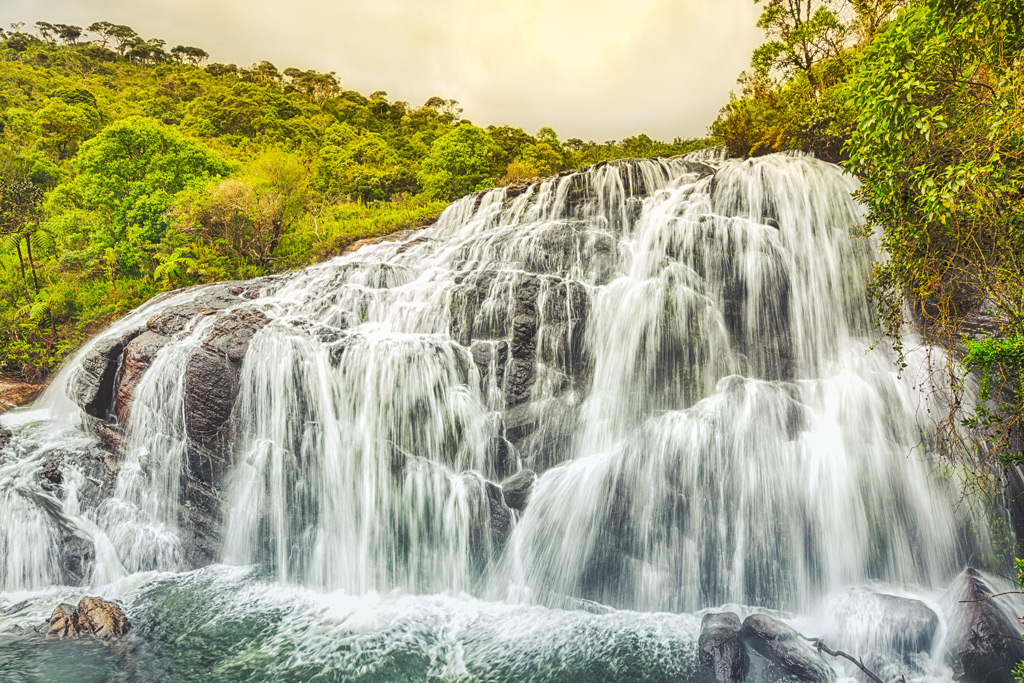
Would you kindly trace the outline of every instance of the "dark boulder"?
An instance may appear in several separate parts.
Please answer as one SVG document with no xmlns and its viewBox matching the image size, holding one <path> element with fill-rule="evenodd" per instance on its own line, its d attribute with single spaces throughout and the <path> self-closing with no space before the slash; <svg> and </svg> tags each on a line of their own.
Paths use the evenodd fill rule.
<svg viewBox="0 0 1024 683">
<path fill-rule="evenodd" d="M 527 504 L 534 485 L 537 479 L 537 474 L 530 470 L 524 470 L 500 482 L 504 501 L 508 508 L 523 512 Z"/>
<path fill-rule="evenodd" d="M 116 392 L 115 409 L 123 425 L 127 424 L 130 418 L 131 404 L 134 393 L 142 377 L 152 364 L 158 351 L 171 341 L 170 337 L 148 330 L 129 342 L 124 351 L 123 356 L 121 376 Z"/>
<path fill-rule="evenodd" d="M 0 449 L 5 448 L 10 442 L 12 434 L 9 430 L 1 426 L 0 427 Z"/>
<path fill-rule="evenodd" d="M 185 370 L 185 415 L 188 433 L 204 440 L 216 434 L 229 417 L 238 389 L 238 369 L 226 356 L 213 353 L 204 349 L 198 349 L 188 359 Z"/>
<path fill-rule="evenodd" d="M 741 634 L 745 643 L 786 674 L 798 680 L 810 683 L 830 683 L 835 680 L 835 674 L 833 670 L 815 650 L 791 627 L 773 618 L 763 614 L 752 614 L 744 620 L 741 627 Z"/>
<path fill-rule="evenodd" d="M 125 342 L 120 338 L 105 338 L 98 341 L 87 356 L 83 359 L 69 386 L 70 397 L 89 415 L 101 419 L 105 418 L 112 404 L 121 355 L 125 347 Z"/>
<path fill-rule="evenodd" d="M 1017 615 L 1003 597 L 994 597 L 1003 590 L 995 590 L 987 578 L 973 568 L 967 568 L 957 577 L 945 596 L 952 606 L 946 639 L 947 661 L 953 669 L 956 679 L 965 683 L 1014 683 L 1012 670 L 1024 657 L 1024 643 L 1021 639 L 1021 627 L 1017 619 Z"/>
<path fill-rule="evenodd" d="M 185 373 L 185 408 L 186 426 L 190 437 L 189 458 L 190 471 L 202 481 L 209 484 L 216 483 L 225 468 L 222 456 L 225 435 L 222 431 L 231 413 L 238 393 L 241 365 L 253 335 L 269 322 L 268 318 L 259 310 L 243 309 L 226 315 L 215 323 L 206 339 L 187 361 Z"/>
<path fill-rule="evenodd" d="M 698 657 L 701 665 L 711 670 L 718 683 L 738 683 L 744 680 L 749 669 L 749 657 L 741 636 L 741 623 L 738 616 L 729 612 L 706 614 L 702 620 L 701 631 L 698 641 Z"/>
</svg>

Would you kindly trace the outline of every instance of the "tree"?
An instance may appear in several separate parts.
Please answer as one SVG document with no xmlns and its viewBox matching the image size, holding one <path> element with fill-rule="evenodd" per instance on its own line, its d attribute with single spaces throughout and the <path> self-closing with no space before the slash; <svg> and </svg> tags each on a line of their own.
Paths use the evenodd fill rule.
<svg viewBox="0 0 1024 683">
<path fill-rule="evenodd" d="M 163 48 L 166 43 L 163 39 L 151 39 L 147 41 L 137 37 L 131 43 L 126 55 L 131 60 L 146 64 L 152 64 L 170 61 L 170 56 Z"/>
<path fill-rule="evenodd" d="M 100 124 L 100 114 L 94 107 L 84 104 L 69 104 L 63 99 L 53 98 L 41 109 L 35 115 L 41 134 L 38 145 L 57 161 L 72 158 L 77 151 L 81 142 L 97 130 Z"/>
<path fill-rule="evenodd" d="M 493 186 L 492 161 L 496 146 L 484 130 L 470 124 L 462 124 L 433 143 L 429 155 L 424 160 L 418 180 L 428 194 L 436 199 L 452 200 L 471 192 Z"/>
<path fill-rule="evenodd" d="M 56 189 L 56 202 L 101 214 L 99 229 L 88 236 L 89 242 L 99 248 L 125 249 L 129 240 L 141 244 L 159 242 L 168 227 L 165 213 L 172 203 L 174 194 L 190 186 L 229 173 L 229 164 L 199 143 L 183 136 L 171 129 L 147 119 L 132 117 L 112 124 L 82 146 L 73 163 L 77 176 L 69 183 Z"/>
<path fill-rule="evenodd" d="M 38 21 L 35 22 L 35 26 L 40 35 L 46 43 L 52 46 L 56 44 L 57 29 L 54 25 L 47 22 Z"/>
<path fill-rule="evenodd" d="M 171 213 L 180 231 L 202 237 L 212 247 L 222 247 L 231 255 L 240 256 L 264 269 L 268 267 L 284 233 L 306 206 L 306 174 L 301 162 L 296 156 L 281 152 L 271 152 L 260 157 L 247 167 L 241 176 L 219 180 L 185 194 L 179 199 Z"/>
<path fill-rule="evenodd" d="M 340 85 L 334 72 L 320 73 L 313 71 L 304 71 L 293 68 L 288 68 L 282 73 L 287 80 L 285 92 L 297 92 L 303 94 L 309 102 L 322 102 L 329 98 L 336 96 L 340 91 Z"/>
<path fill-rule="evenodd" d="M 117 30 L 117 26 L 111 22 L 107 21 L 98 21 L 88 25 L 87 30 L 99 37 L 97 44 L 101 47 L 106 48 L 109 42 L 114 39 L 114 35 Z"/>
<path fill-rule="evenodd" d="M 855 17 L 851 25 L 852 30 L 856 33 L 859 41 L 866 44 L 872 40 L 886 23 L 893 18 L 896 12 L 909 4 L 909 0 L 849 0 L 855 12 Z"/>
<path fill-rule="evenodd" d="M 18 254 L 22 278 L 28 288 L 24 260 L 21 249 L 21 241 L 25 242 L 31 271 L 34 291 L 38 293 L 39 287 L 32 250 L 32 234 L 38 226 L 39 211 L 43 195 L 42 191 L 36 184 L 24 179 L 12 177 L 0 179 L 0 234 L 5 237 L 5 243 L 13 244 Z"/>
<path fill-rule="evenodd" d="M 136 43 L 141 40 L 137 33 L 127 25 L 122 25 L 110 24 L 106 22 L 99 22 L 104 24 L 103 30 L 106 31 L 104 35 L 114 42 L 115 46 L 114 49 L 119 55 L 124 56 L 127 51 Z M 106 41 L 104 41 L 104 46 L 106 45 Z"/>
<path fill-rule="evenodd" d="M 850 153 L 848 168 L 862 180 L 861 198 L 869 209 L 869 220 L 884 227 L 882 243 L 890 257 L 876 266 L 871 285 L 882 325 L 899 340 L 906 302 L 911 302 L 919 326 L 931 342 L 955 349 L 965 344 L 964 365 L 980 372 L 982 383 L 981 399 L 974 415 L 951 414 L 943 435 L 958 443 L 964 425 L 982 429 L 989 455 L 1000 454 L 1005 462 L 1024 461 L 1011 433 L 1024 419 L 1024 137 L 1020 92 L 1024 91 L 1024 16 L 1018 0 L 978 0 L 974 2 L 923 0 L 920 5 L 903 13 L 868 47 L 847 89 L 859 119 L 848 146 Z M 964 341 L 965 324 L 974 313 L 994 312 L 991 336 Z M 954 397 L 963 386 L 959 370 L 952 364 L 948 367 Z"/>
<path fill-rule="evenodd" d="M 73 25 L 63 24 L 55 24 L 54 28 L 57 34 L 66 45 L 75 44 L 82 33 L 81 27 Z"/>
<path fill-rule="evenodd" d="M 201 48 L 189 46 L 178 45 L 170 50 L 171 57 L 180 62 L 187 62 L 192 65 L 197 67 L 201 67 L 209 57 L 209 54 Z"/>
<path fill-rule="evenodd" d="M 763 1 L 765 6 L 758 20 L 758 27 L 764 29 L 772 39 L 755 50 L 751 63 L 757 74 L 765 76 L 775 72 L 786 78 L 796 71 L 804 72 L 812 84 L 816 86 L 816 77 L 812 67 L 821 60 L 840 55 L 849 34 L 848 29 L 839 19 L 837 6 L 838 0 L 754 0 L 758 5 Z"/>
</svg>

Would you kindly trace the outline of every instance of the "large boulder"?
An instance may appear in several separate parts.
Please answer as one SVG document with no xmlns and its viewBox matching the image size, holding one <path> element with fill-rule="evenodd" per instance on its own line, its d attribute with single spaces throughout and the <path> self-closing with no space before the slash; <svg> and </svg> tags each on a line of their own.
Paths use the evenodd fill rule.
<svg viewBox="0 0 1024 683">
<path fill-rule="evenodd" d="M 741 627 L 741 634 L 745 643 L 786 674 L 800 681 L 811 683 L 832 683 L 835 679 L 835 672 L 827 662 L 791 627 L 765 614 L 752 614 L 744 620 Z"/>
<path fill-rule="evenodd" d="M 71 639 L 87 636 L 103 639 L 117 638 L 126 635 L 131 628 L 131 624 L 121 607 L 97 597 L 84 596 L 76 607 L 64 604 L 58 605 L 54 610 L 49 620 L 48 638 Z"/>
<path fill-rule="evenodd" d="M 834 597 L 829 604 L 832 626 L 828 641 L 842 643 L 847 639 L 859 643 L 869 643 L 872 649 L 894 652 L 907 657 L 916 652 L 929 652 L 939 627 L 939 617 L 927 605 L 918 600 L 860 589 L 852 589 Z"/>
<path fill-rule="evenodd" d="M 26 404 L 35 399 L 45 388 L 45 384 L 37 384 L 25 382 L 17 380 L 8 379 L 6 380 L 0 380 L 0 412 Z"/>
<path fill-rule="evenodd" d="M 717 683 L 739 683 L 744 680 L 749 669 L 749 656 L 741 636 L 741 622 L 736 614 L 728 612 L 706 614 L 702 620 L 701 631 L 698 641 L 698 656 L 701 666 L 711 670 Z"/>
<path fill-rule="evenodd" d="M 990 580 L 974 568 L 967 568 L 956 579 L 947 592 L 946 599 L 951 606 L 946 639 L 947 659 L 957 680 L 966 683 L 1015 683 L 1011 670 L 1024 659 L 1024 642 L 1021 638 L 1022 629 L 1017 619 L 1017 614 L 1003 596 L 995 597 L 1002 591 L 994 588 Z"/>
</svg>

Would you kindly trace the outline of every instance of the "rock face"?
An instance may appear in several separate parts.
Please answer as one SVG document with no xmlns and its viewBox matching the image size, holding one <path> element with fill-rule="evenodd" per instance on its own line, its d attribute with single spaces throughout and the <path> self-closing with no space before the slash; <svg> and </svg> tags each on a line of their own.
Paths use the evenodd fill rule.
<svg viewBox="0 0 1024 683">
<path fill-rule="evenodd" d="M 153 331 L 147 330 L 129 342 L 124 351 L 120 382 L 118 384 L 115 402 L 115 410 L 122 424 L 126 424 L 130 421 L 131 403 L 136 389 L 144 374 L 150 367 L 158 351 L 172 340 L 168 337 Z"/>
<path fill-rule="evenodd" d="M 72 380 L 70 390 L 73 398 L 89 416 L 104 419 L 111 406 L 115 388 L 115 380 L 120 362 L 121 355 L 124 350 L 124 342 L 119 339 L 102 339 L 94 347 L 92 351 L 81 363 L 79 371 Z"/>
<path fill-rule="evenodd" d="M 745 679 L 749 668 L 749 657 L 741 636 L 741 623 L 737 615 L 728 612 L 707 614 L 702 618 L 701 632 L 698 642 L 698 657 L 702 666 L 711 670 L 718 683 L 739 683 Z"/>
<path fill-rule="evenodd" d="M 512 530 L 512 514 L 503 499 L 501 487 L 491 482 L 484 482 L 488 504 L 492 549 L 494 555 L 500 554 Z"/>
<path fill-rule="evenodd" d="M 741 627 L 741 634 L 744 642 L 788 675 L 798 680 L 810 683 L 832 683 L 835 679 L 835 672 L 812 647 L 808 642 L 803 640 L 795 630 L 783 623 L 764 614 L 752 614 L 744 620 Z"/>
<path fill-rule="evenodd" d="M 1013 683 L 1012 669 L 1024 658 L 1024 643 L 1021 639 L 1021 628 L 1012 610 L 993 594 L 1000 592 L 994 589 L 981 573 L 972 568 L 968 568 L 956 578 L 946 596 L 954 607 L 949 620 L 946 642 L 948 662 L 953 669 L 957 680 L 967 683 Z"/>
<path fill-rule="evenodd" d="M 270 321 L 261 311 L 238 306 L 251 297 L 249 283 L 224 283 L 201 288 L 187 302 L 165 308 L 147 321 L 145 326 L 130 331 L 118 338 L 100 340 L 87 357 L 69 387 L 69 394 L 92 419 L 91 426 L 110 451 L 104 461 L 110 476 L 116 475 L 133 404 L 140 383 L 161 350 L 212 316 L 216 318 L 186 362 L 184 378 L 188 468 L 182 482 L 182 527 L 191 529 L 185 550 L 193 566 L 202 566 L 212 561 L 219 546 L 220 518 L 219 492 L 227 462 L 228 437 L 226 425 L 238 393 L 241 364 L 253 335 Z"/>
<path fill-rule="evenodd" d="M 537 477 L 536 473 L 530 470 L 524 470 L 500 482 L 504 501 L 508 508 L 516 510 L 522 513 L 525 509 Z"/>
<path fill-rule="evenodd" d="M 49 620 L 48 638 L 71 639 L 87 636 L 103 639 L 118 638 L 128 633 L 132 626 L 124 612 L 116 605 L 97 597 L 86 596 L 81 599 L 77 607 L 65 604 L 59 605 L 55 608 Z"/>
</svg>

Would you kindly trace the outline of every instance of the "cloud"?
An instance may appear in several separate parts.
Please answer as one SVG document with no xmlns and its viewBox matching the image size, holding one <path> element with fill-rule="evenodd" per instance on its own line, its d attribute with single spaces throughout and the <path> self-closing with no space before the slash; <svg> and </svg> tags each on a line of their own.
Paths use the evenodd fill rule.
<svg viewBox="0 0 1024 683">
<path fill-rule="evenodd" d="M 282 69 L 289 66 L 336 72 L 344 86 L 366 93 L 384 89 L 391 99 L 419 104 L 434 95 L 460 100 L 466 117 L 481 125 L 511 123 L 532 132 L 548 124 L 563 136 L 607 141 L 642 132 L 663 139 L 703 135 L 762 36 L 755 25 L 758 8 L 749 0 L 509 0 L 494 2 L 479 0 L 296 0 L 289 2 L 258 0 L 149 0 L 145 3 L 128 3 L 123 0 L 8 0 L 5 16 L 31 24 L 38 20 L 86 25 L 98 19 L 128 24 L 142 35 L 205 48 L 213 60 L 246 65 L 266 58 Z"/>
</svg>

